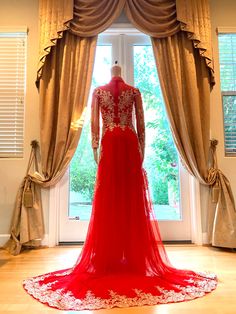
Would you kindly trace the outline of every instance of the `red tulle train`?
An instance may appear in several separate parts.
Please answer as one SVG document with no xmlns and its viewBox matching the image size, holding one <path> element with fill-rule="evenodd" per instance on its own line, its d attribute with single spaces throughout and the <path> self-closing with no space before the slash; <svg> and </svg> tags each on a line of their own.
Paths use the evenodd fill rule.
<svg viewBox="0 0 236 314">
<path fill-rule="evenodd" d="M 152 206 L 149 196 L 147 180 L 142 164 L 137 135 L 130 127 L 116 127 L 106 130 L 102 140 L 102 147 L 96 180 L 92 214 L 85 244 L 77 261 L 72 268 L 61 270 L 24 280 L 23 284 L 26 291 L 41 302 L 56 308 L 66 310 L 77 310 L 107 308 L 149 305 L 189 300 L 200 297 L 213 290 L 217 284 L 217 280 L 214 274 L 196 272 L 188 270 L 180 270 L 173 267 L 168 258 L 159 233 L 158 224 L 154 217 Z"/>
</svg>

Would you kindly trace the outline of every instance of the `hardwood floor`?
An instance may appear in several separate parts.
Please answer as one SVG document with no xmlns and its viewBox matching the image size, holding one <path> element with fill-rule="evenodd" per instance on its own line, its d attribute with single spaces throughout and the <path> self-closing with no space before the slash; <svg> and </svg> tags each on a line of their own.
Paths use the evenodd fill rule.
<svg viewBox="0 0 236 314">
<path fill-rule="evenodd" d="M 231 251 L 208 247 L 200 247 L 192 245 L 165 245 L 170 259 L 174 265 L 179 268 L 186 268 L 201 271 L 208 270 L 217 274 L 219 281 L 217 289 L 206 296 L 192 301 L 162 305 L 139 307 L 119 309 L 117 308 L 109 310 L 85 311 L 76 312 L 74 311 L 61 311 L 47 307 L 47 306 L 38 302 L 25 292 L 21 285 L 22 280 L 28 277 L 34 276 L 48 272 L 73 266 L 77 258 L 81 248 L 77 246 L 45 248 L 34 250 L 28 250 L 23 252 L 18 256 L 12 256 L 0 248 L 0 314 L 13 312 L 14 313 L 25 313 L 30 314 L 45 313 L 76 313 L 87 314 L 91 313 L 96 314 L 186 314 L 236 314 L 236 253 Z"/>
</svg>

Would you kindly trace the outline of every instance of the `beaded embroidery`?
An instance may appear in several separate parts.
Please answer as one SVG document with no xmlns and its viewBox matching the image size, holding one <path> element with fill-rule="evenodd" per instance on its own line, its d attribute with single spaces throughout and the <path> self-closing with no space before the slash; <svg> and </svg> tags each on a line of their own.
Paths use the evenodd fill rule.
<svg viewBox="0 0 236 314">
<path fill-rule="evenodd" d="M 115 104 L 114 98 L 109 90 L 104 90 L 100 88 L 96 88 L 94 92 L 94 99 L 92 109 L 92 143 L 93 147 L 98 147 L 99 139 L 99 111 L 101 111 L 103 122 L 103 126 L 102 135 L 103 137 L 107 130 L 111 130 L 112 131 L 115 127 L 119 127 L 123 130 L 128 127 L 135 132 L 132 120 L 132 115 L 134 104 L 135 104 L 137 124 L 137 131 L 140 145 L 142 153 L 144 150 L 144 142 L 145 134 L 144 117 L 142 105 L 142 102 L 136 102 L 136 96 L 140 97 L 140 93 L 138 89 L 132 88 L 127 89 L 122 91 L 118 98 L 118 105 Z M 115 110 L 117 105 L 117 111 Z"/>
</svg>

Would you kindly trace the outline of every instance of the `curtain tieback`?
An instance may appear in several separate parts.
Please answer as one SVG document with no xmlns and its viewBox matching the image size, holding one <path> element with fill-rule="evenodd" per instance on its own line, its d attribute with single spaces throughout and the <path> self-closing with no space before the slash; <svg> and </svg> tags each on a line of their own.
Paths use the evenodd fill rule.
<svg viewBox="0 0 236 314">
<path fill-rule="evenodd" d="M 220 175 L 221 171 L 219 169 L 213 168 L 209 168 L 208 173 L 207 181 L 208 183 L 211 187 L 211 199 L 213 203 L 217 203 L 219 197 L 220 189 Z"/>
<path fill-rule="evenodd" d="M 23 203 L 26 208 L 32 208 L 34 203 L 34 198 L 33 194 L 32 185 L 31 186 L 32 180 L 31 182 L 30 177 L 26 177 L 26 181 L 24 190 L 23 195 Z"/>
<path fill-rule="evenodd" d="M 37 141 L 35 140 L 34 139 L 31 143 L 32 148 L 31 151 L 27 169 L 26 173 L 24 189 L 22 198 L 23 204 L 26 208 L 32 208 L 34 203 L 34 191 L 30 174 L 30 169 L 31 169 L 33 165 L 35 169 L 38 170 L 38 166 L 37 159 L 36 150 L 38 149 L 39 145 Z"/>
</svg>

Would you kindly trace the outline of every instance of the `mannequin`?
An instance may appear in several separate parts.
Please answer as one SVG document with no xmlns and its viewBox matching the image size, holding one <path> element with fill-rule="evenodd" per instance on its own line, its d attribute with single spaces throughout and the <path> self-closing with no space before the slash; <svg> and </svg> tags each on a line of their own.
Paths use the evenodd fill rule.
<svg viewBox="0 0 236 314">
<path fill-rule="evenodd" d="M 115 63 L 111 68 L 111 77 L 116 77 L 116 76 L 120 77 L 121 75 L 121 68 L 118 64 L 118 61 L 115 61 Z M 98 164 L 99 159 L 98 152 L 97 148 L 93 148 L 93 153 L 95 162 Z"/>
<path fill-rule="evenodd" d="M 117 61 L 114 62 L 116 63 L 112 66 L 111 71 L 111 75 L 112 77 L 117 76 L 121 76 L 121 67 L 119 66 Z"/>
</svg>

